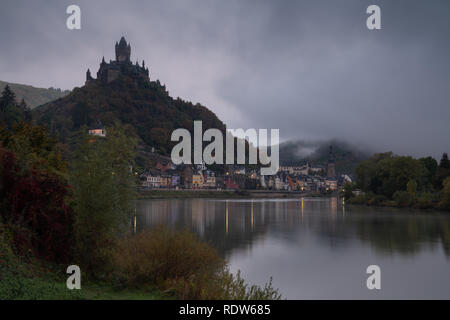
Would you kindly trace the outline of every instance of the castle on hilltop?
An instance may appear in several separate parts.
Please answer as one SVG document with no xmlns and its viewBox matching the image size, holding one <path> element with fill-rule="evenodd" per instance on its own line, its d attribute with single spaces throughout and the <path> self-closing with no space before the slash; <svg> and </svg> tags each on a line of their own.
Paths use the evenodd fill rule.
<svg viewBox="0 0 450 320">
<path fill-rule="evenodd" d="M 116 42 L 115 47 L 115 53 L 116 57 L 115 61 L 110 60 L 110 62 L 106 64 L 104 57 L 103 58 L 97 73 L 97 79 L 92 78 L 89 68 L 86 73 L 86 80 L 85 84 L 88 85 L 97 82 L 108 83 L 116 79 L 121 75 L 126 75 L 136 79 L 141 79 L 149 81 L 149 70 L 145 66 L 145 61 L 142 62 L 142 66 L 136 61 L 135 65 L 130 60 L 131 54 L 131 45 L 122 37 L 119 42 Z"/>
</svg>

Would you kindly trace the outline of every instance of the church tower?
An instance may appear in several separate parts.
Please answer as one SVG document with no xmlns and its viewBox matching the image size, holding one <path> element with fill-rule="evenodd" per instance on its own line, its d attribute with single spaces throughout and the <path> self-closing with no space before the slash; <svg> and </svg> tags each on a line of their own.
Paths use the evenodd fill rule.
<svg viewBox="0 0 450 320">
<path fill-rule="evenodd" d="M 330 178 L 334 178 L 336 177 L 335 166 L 335 159 L 332 145 L 330 145 L 329 158 L 327 169 L 327 177 Z"/>
<path fill-rule="evenodd" d="M 131 45 L 127 43 L 124 37 L 122 36 L 118 44 L 117 41 L 115 45 L 116 61 L 119 62 L 130 62 L 131 52 Z"/>
</svg>

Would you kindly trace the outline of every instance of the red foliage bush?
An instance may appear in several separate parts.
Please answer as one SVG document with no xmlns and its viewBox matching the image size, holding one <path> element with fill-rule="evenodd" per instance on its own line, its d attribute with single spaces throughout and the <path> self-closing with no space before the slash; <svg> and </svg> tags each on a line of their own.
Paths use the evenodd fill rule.
<svg viewBox="0 0 450 320">
<path fill-rule="evenodd" d="M 70 259 L 70 250 L 72 242 L 72 211 L 65 201 L 70 188 L 65 181 L 56 175 L 45 171 L 33 168 L 29 169 L 24 169 L 20 167 L 14 154 L 0 146 L 0 214 L 1 222 L 13 227 L 14 244 L 21 254 L 26 254 L 31 250 L 35 257 L 41 258 L 49 261 L 65 263 Z"/>
</svg>

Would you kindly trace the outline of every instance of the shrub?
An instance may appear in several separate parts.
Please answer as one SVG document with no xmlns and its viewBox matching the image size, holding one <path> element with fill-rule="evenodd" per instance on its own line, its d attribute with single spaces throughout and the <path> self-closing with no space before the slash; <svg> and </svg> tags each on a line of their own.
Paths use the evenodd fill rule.
<svg viewBox="0 0 450 320">
<path fill-rule="evenodd" d="M 449 177 L 444 180 L 443 185 L 444 186 L 441 192 L 440 197 L 439 208 L 443 209 L 444 210 L 450 210 L 450 177 Z"/>
<path fill-rule="evenodd" d="M 115 258 L 118 277 L 121 283 L 127 286 L 138 287 L 155 287 L 168 294 L 173 294 L 180 299 L 272 299 L 279 298 L 278 292 L 272 288 L 271 281 L 264 289 L 254 286 L 248 287 L 238 274 L 234 277 L 228 270 L 225 262 L 212 247 L 202 242 L 195 236 L 187 232 L 176 232 L 160 227 L 122 240 L 116 253 Z"/>
<path fill-rule="evenodd" d="M 368 203 L 368 205 L 380 206 L 385 204 L 388 199 L 386 196 L 382 195 L 375 195 L 369 199 L 367 203 Z"/>
<path fill-rule="evenodd" d="M 22 257 L 15 254 L 13 242 L 13 235 L 10 228 L 0 223 L 0 300 L 23 299 L 56 299 L 79 298 L 79 293 L 67 290 L 64 280 L 57 282 L 54 278 L 55 274 L 48 266 L 36 260 L 32 257 Z"/>
<path fill-rule="evenodd" d="M 365 195 L 365 194 L 361 194 L 349 199 L 349 203 L 352 204 L 363 205 L 367 204 L 368 200 L 368 196 Z"/>
<path fill-rule="evenodd" d="M 343 187 L 341 194 L 342 197 L 346 200 L 348 200 L 354 197 L 354 193 L 353 192 L 355 188 L 354 184 L 353 184 L 350 182 L 346 182 Z"/>
<path fill-rule="evenodd" d="M 395 191 L 393 198 L 395 202 L 398 207 L 409 207 L 413 204 L 414 200 L 413 196 L 409 193 L 406 191 L 397 191 L 396 193 Z"/>
<path fill-rule="evenodd" d="M 16 248 L 23 254 L 31 250 L 36 257 L 56 262 L 68 262 L 70 257 L 72 238 L 72 211 L 65 201 L 69 191 L 67 183 L 60 177 L 44 169 L 28 168 L 21 167 L 13 153 L 0 147 L 0 222 L 10 226 Z"/>
<path fill-rule="evenodd" d="M 417 208 L 424 209 L 432 208 L 434 206 L 433 201 L 433 197 L 431 193 L 427 192 L 423 192 L 418 198 L 415 205 Z"/>
</svg>

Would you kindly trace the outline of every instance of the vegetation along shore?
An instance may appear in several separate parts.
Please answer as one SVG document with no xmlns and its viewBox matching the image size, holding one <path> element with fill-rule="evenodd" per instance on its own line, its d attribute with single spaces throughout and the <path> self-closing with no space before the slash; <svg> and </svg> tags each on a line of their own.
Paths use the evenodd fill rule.
<svg viewBox="0 0 450 320">
<path fill-rule="evenodd" d="M 248 286 L 238 273 L 233 275 L 228 269 L 227 264 L 214 249 L 190 233 L 170 231 L 161 227 L 134 235 L 130 230 L 134 208 L 136 176 L 129 169 L 134 163 L 136 141 L 126 133 L 121 125 L 110 127 L 107 138 L 88 136 L 86 128 L 81 129 L 75 150 L 69 160 L 65 159 L 61 145 L 42 127 L 22 122 L 9 127 L 1 127 L 0 132 L 0 282 L 0 299 L 249 299 L 280 299 L 280 294 L 272 286 L 270 280 L 265 287 Z M 74 264 L 80 266 L 82 273 L 82 289 L 71 291 L 66 288 L 66 267 Z"/>
<path fill-rule="evenodd" d="M 439 163 L 431 157 L 416 159 L 409 156 L 399 156 L 389 153 L 376 154 L 366 161 L 362 161 L 356 170 L 356 182 L 344 184 L 342 194 L 348 204 L 353 204 L 407 208 L 432 209 L 450 211 L 450 161 L 446 152 L 444 153 Z"/>
</svg>

